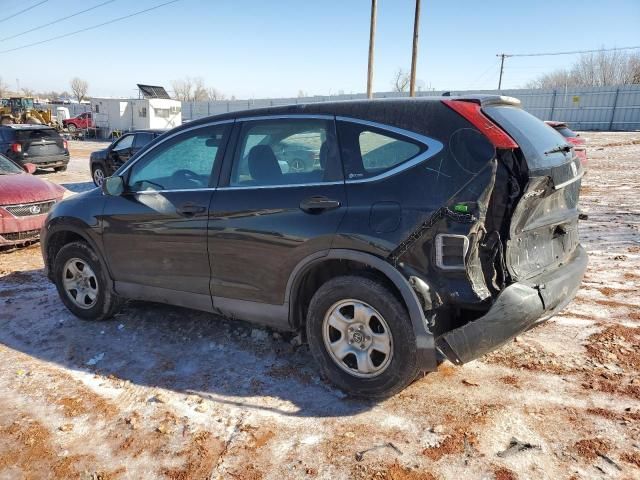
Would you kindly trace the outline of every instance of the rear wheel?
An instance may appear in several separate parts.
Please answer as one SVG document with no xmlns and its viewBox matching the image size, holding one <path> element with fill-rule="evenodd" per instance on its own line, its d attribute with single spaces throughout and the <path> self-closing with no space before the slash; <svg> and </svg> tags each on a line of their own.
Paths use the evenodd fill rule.
<svg viewBox="0 0 640 480">
<path fill-rule="evenodd" d="M 75 124 L 68 124 L 67 127 L 68 131 L 70 132 L 74 132 L 78 129 L 77 128 Z"/>
<path fill-rule="evenodd" d="M 104 168 L 102 165 L 94 165 L 92 169 L 92 177 L 93 181 L 96 186 L 101 187 L 104 182 L 106 175 Z"/>
<path fill-rule="evenodd" d="M 415 336 L 406 309 L 389 289 L 376 280 L 357 276 L 344 276 L 328 281 L 317 291 L 310 303 L 306 327 L 310 349 L 324 374 L 341 389 L 355 396 L 382 398 L 395 394 L 411 383 L 418 373 Z"/>
<path fill-rule="evenodd" d="M 53 267 L 55 283 L 60 297 L 67 308 L 74 314 L 80 318 L 88 320 L 105 320 L 111 317 L 120 308 L 122 301 L 112 290 L 109 279 L 99 259 L 93 250 L 85 242 L 73 242 L 62 247 L 55 258 Z"/>
</svg>

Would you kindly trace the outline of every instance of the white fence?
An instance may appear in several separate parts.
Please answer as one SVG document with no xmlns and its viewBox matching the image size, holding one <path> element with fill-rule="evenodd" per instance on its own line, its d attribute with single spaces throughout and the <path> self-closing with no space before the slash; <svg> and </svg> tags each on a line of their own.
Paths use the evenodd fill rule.
<svg viewBox="0 0 640 480">
<path fill-rule="evenodd" d="M 543 120 L 567 121 L 574 130 L 640 130 L 640 85 L 625 85 L 617 87 L 570 88 L 553 90 L 531 89 L 464 91 L 450 91 L 450 95 L 462 95 L 476 93 L 498 94 L 512 96 L 521 100 L 524 109 Z M 303 103 L 358 99 L 367 98 L 363 93 L 350 95 L 320 96 L 297 98 L 284 98 L 197 102 L 182 102 L 182 114 L 184 120 L 193 120 L 211 115 L 254 108 Z M 409 94 L 394 92 L 374 93 L 375 98 L 396 97 L 406 96 Z M 418 92 L 418 96 L 441 96 L 444 91 Z"/>
</svg>

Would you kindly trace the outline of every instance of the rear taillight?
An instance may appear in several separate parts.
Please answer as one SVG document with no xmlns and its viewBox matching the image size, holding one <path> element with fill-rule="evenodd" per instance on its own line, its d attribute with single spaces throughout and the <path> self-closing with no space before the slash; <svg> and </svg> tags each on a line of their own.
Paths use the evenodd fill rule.
<svg viewBox="0 0 640 480">
<path fill-rule="evenodd" d="M 15 143 L 11 144 L 11 151 L 15 153 L 21 153 L 22 151 L 22 145 L 19 143 Z"/>
<path fill-rule="evenodd" d="M 63 147 L 66 151 L 68 148 L 68 144 L 67 140 L 64 140 L 63 138 Z"/>
<path fill-rule="evenodd" d="M 481 105 L 475 102 L 458 100 L 443 100 L 444 104 L 461 115 L 482 132 L 496 148 L 509 149 L 513 149 L 518 148 L 518 144 L 504 131 L 481 111 Z"/>
</svg>

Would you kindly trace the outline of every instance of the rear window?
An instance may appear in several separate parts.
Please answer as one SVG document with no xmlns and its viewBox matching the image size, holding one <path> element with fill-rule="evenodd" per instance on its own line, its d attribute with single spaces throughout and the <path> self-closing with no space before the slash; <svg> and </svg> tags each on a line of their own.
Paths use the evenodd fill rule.
<svg viewBox="0 0 640 480">
<path fill-rule="evenodd" d="M 17 141 L 28 141 L 39 140 L 43 138 L 48 139 L 56 139 L 61 138 L 55 129 L 49 129 L 19 130 L 15 129 Z"/>
<path fill-rule="evenodd" d="M 578 136 L 577 134 L 570 129 L 566 127 L 558 127 L 560 128 L 556 128 L 556 129 L 559 133 L 565 137 L 569 138 L 573 138 Z"/>
<path fill-rule="evenodd" d="M 559 146 L 567 145 L 567 142 L 561 134 L 537 118 L 520 108 L 508 106 L 492 106 L 483 108 L 484 113 L 498 123 L 518 144 L 526 157 L 527 163 L 532 170 L 549 168 L 563 164 L 567 162 L 564 154 L 560 152 L 544 154 Z"/>
</svg>

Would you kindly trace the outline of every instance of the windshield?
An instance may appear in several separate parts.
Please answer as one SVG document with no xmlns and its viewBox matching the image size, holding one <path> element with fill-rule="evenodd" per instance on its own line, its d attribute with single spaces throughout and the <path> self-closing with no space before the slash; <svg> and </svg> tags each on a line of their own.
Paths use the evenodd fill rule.
<svg viewBox="0 0 640 480">
<path fill-rule="evenodd" d="M 6 157 L 0 153 L 0 175 L 6 175 L 13 174 L 24 173 L 24 171 L 14 163 Z"/>
</svg>

